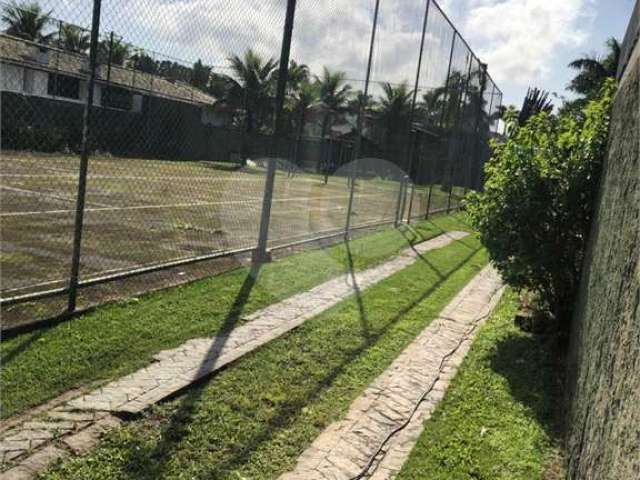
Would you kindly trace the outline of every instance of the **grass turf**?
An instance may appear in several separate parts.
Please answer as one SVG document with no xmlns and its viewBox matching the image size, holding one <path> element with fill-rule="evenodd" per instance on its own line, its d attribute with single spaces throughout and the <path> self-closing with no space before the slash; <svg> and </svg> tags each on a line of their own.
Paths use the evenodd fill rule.
<svg viewBox="0 0 640 480">
<path fill-rule="evenodd" d="M 161 350 L 174 347 L 193 337 L 215 335 L 224 326 L 234 326 L 241 322 L 240 315 L 249 313 L 316 285 L 346 271 L 350 260 L 355 270 L 361 270 L 381 262 L 413 243 L 436 236 L 447 230 L 467 228 L 459 215 L 435 218 L 431 221 L 418 224 L 415 229 L 404 233 L 391 228 L 350 242 L 351 261 L 344 244 L 294 255 L 264 266 L 251 290 L 246 289 L 252 282 L 246 269 L 240 269 L 190 284 L 146 295 L 133 301 L 109 305 L 60 325 L 4 340 L 1 345 L 2 416 L 6 417 L 52 398 L 74 387 L 90 385 L 127 374 L 149 363 L 153 354 Z"/>
<path fill-rule="evenodd" d="M 178 161 L 92 156 L 88 175 L 80 277 L 85 280 L 102 274 L 126 271 L 136 267 L 157 264 L 214 252 L 256 246 L 264 186 L 264 173 L 240 171 L 225 171 L 204 162 Z M 0 205 L 0 226 L 4 242 L 13 247 L 0 256 L 5 297 L 67 285 L 73 233 L 74 205 L 77 187 L 78 156 L 5 151 L 0 167 L 3 187 L 7 190 Z M 331 176 L 326 185 L 320 175 L 302 173 L 290 178 L 284 170 L 279 170 L 275 181 L 269 233 L 270 246 L 313 237 L 320 232 L 335 231 L 344 227 L 349 197 L 347 179 L 344 175 Z M 397 200 L 398 182 L 361 178 L 355 183 L 352 227 L 394 219 Z M 29 307 L 8 307 L 15 322 L 21 322 L 33 312 L 46 317 L 54 314 L 53 307 L 45 302 Z M 446 206 L 448 195 L 437 186 L 433 191 L 431 210 Z M 426 211 L 425 188 L 417 190 L 413 212 Z M 454 195 L 453 206 L 460 200 Z"/>
<path fill-rule="evenodd" d="M 496 480 L 500 479 L 523 480 L 562 478 L 559 468 L 559 452 L 556 441 L 557 425 L 554 413 L 554 402 L 560 400 L 551 347 L 538 337 L 523 332 L 514 326 L 513 320 L 517 310 L 517 297 L 512 291 L 505 295 L 490 321 L 482 328 L 462 366 L 432 418 L 425 423 L 425 428 L 397 480 L 429 479 L 436 480 Z"/>
<path fill-rule="evenodd" d="M 468 237 L 447 247 L 426 253 L 423 259 L 366 290 L 360 295 L 354 295 L 303 325 L 243 358 L 208 381 L 174 401 L 157 406 L 143 418 L 110 433 L 96 450 L 84 457 L 72 459 L 48 472 L 45 478 L 120 479 L 197 478 L 210 479 L 273 478 L 293 467 L 299 454 L 327 425 L 344 415 L 349 405 L 392 361 L 486 263 L 486 255 L 475 238 Z"/>
</svg>

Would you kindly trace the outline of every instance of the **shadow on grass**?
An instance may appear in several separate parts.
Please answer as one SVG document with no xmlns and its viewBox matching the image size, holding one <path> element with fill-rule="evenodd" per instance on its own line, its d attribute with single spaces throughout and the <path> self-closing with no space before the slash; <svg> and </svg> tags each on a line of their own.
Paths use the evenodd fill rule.
<svg viewBox="0 0 640 480">
<path fill-rule="evenodd" d="M 356 273 L 354 269 L 354 264 L 349 240 L 344 242 L 347 256 L 347 263 L 348 273 L 351 278 L 352 286 L 354 291 L 354 295 L 358 306 L 359 314 L 363 337 L 368 341 L 371 336 L 367 315 L 361 291 L 357 281 Z"/>
<path fill-rule="evenodd" d="M 362 343 L 347 352 L 341 361 L 331 369 L 299 398 L 285 402 L 277 407 L 277 411 L 245 442 L 224 460 L 208 468 L 209 478 L 218 478 L 229 474 L 246 463 L 247 459 L 265 443 L 270 441 L 281 431 L 292 425 L 300 416 L 306 406 L 319 399 L 322 395 L 347 368 L 352 362 L 373 346 L 403 317 L 419 305 L 474 256 L 481 249 L 479 247 L 470 252 L 447 272 L 438 276 L 438 280 L 390 318 L 373 332 L 366 317 L 365 304 L 356 288 L 356 300 L 362 328 Z M 191 429 L 198 411 L 206 386 L 198 385 L 187 392 L 175 412 L 171 416 L 168 425 L 162 429 L 161 438 L 151 453 L 143 455 L 132 446 L 128 452 L 126 468 L 132 478 L 156 479 L 164 477 L 173 452 L 179 449 L 179 445 Z M 241 289 L 234 305 L 241 307 L 243 301 L 248 295 L 242 291 L 249 289 L 250 281 L 246 289 Z M 226 325 L 235 323 L 231 319 Z M 237 319 L 237 313 L 230 316 Z"/>
<path fill-rule="evenodd" d="M 443 278 L 443 273 L 438 270 L 433 263 L 428 260 L 428 258 L 415 247 L 415 242 L 412 242 L 410 238 L 407 236 L 406 231 L 401 231 L 402 234 L 408 242 L 409 246 L 420 261 L 429 267 L 439 278 Z M 458 240 L 453 240 L 460 245 L 464 246 L 474 254 L 478 251 L 478 248 L 467 243 L 469 237 L 464 237 Z M 447 234 L 444 230 L 439 234 Z"/>
<path fill-rule="evenodd" d="M 25 335 L 17 345 L 13 346 L 13 348 L 7 351 L 6 344 L 0 344 L 0 363 L 5 366 L 9 365 L 13 359 L 15 357 L 26 350 L 44 334 L 48 330 L 47 327 L 29 334 Z"/>
<path fill-rule="evenodd" d="M 155 460 L 153 465 L 140 465 L 135 456 L 130 458 L 131 462 L 127 466 L 134 478 L 158 478 L 166 468 L 166 464 L 170 461 L 171 453 L 188 433 L 196 409 L 203 393 L 204 389 L 200 384 L 188 390 L 178 408 L 171 417 L 167 426 L 163 429 L 162 437 L 148 458 Z M 228 340 L 230 333 L 241 317 L 245 306 L 256 283 L 261 268 L 260 264 L 254 264 L 246 276 L 221 326 L 215 334 L 214 340 L 207 354 L 206 359 L 201 365 L 196 377 L 203 375 L 208 375 L 209 366 L 215 364 Z M 147 470 L 142 472 L 140 468 Z"/>
<path fill-rule="evenodd" d="M 507 380 L 512 396 L 526 408 L 530 417 L 534 418 L 544 429 L 548 436 L 555 445 L 562 441 L 562 431 L 560 417 L 560 403 L 562 399 L 561 391 L 563 378 L 562 372 L 564 367 L 555 360 L 551 337 L 512 334 L 498 342 L 490 360 L 491 368 Z"/>
</svg>

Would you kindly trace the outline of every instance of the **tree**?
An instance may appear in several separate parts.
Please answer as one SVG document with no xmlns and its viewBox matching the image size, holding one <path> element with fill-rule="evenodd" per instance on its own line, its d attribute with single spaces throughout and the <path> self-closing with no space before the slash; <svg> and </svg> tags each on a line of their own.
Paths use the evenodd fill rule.
<svg viewBox="0 0 640 480">
<path fill-rule="evenodd" d="M 417 107 L 417 117 L 421 120 L 431 125 L 438 125 L 440 121 L 443 110 L 445 106 L 446 96 L 446 89 L 443 87 L 437 87 L 423 94 L 421 103 Z"/>
<path fill-rule="evenodd" d="M 131 51 L 129 45 L 123 42 L 121 38 L 116 38 L 112 36 L 110 39 L 100 42 L 98 48 L 98 59 L 100 63 L 109 63 L 113 65 L 124 65 L 125 61 L 129 58 Z"/>
<path fill-rule="evenodd" d="M 77 26 L 69 24 L 61 24 L 58 34 L 58 39 L 61 48 L 78 53 L 84 53 L 90 48 L 90 42 L 89 33 L 83 29 Z"/>
<path fill-rule="evenodd" d="M 441 97 L 441 103 L 442 109 L 440 113 L 439 125 L 443 128 L 447 129 L 451 129 L 458 125 L 464 106 L 462 103 L 464 99 L 465 89 L 467 84 L 466 75 L 462 72 L 453 70 L 450 74 L 445 86 L 439 88 L 440 91 L 434 94 Z"/>
<path fill-rule="evenodd" d="M 252 133 L 256 127 L 266 126 L 266 122 L 272 108 L 272 100 L 275 84 L 275 74 L 277 67 L 277 62 L 272 57 L 266 60 L 249 48 L 242 58 L 236 55 L 228 59 L 234 76 L 227 76 L 226 102 L 244 109 L 246 117 L 245 122 L 247 133 Z"/>
<path fill-rule="evenodd" d="M 317 86 L 319 98 L 324 112 L 321 130 L 321 140 L 325 139 L 334 116 L 347 110 L 349 104 L 349 100 L 351 89 L 350 85 L 345 83 L 345 73 L 340 71 L 332 72 L 327 67 L 323 67 L 323 71 L 321 77 L 315 76 L 315 82 Z M 329 137 L 329 143 L 323 142 L 319 165 L 321 170 L 324 174 L 324 183 L 327 184 L 331 167 L 333 163 L 330 145 L 331 134 Z"/>
<path fill-rule="evenodd" d="M 387 133 L 387 143 L 392 143 L 392 140 L 398 132 L 408 132 L 410 119 L 413 90 L 410 90 L 406 82 L 404 82 L 395 87 L 389 83 L 383 83 L 383 96 L 380 98 L 378 115 L 381 122 Z"/>
<path fill-rule="evenodd" d="M 569 67 L 578 71 L 578 74 L 572 79 L 567 88 L 572 91 L 587 98 L 591 98 L 598 93 L 604 81 L 608 78 L 615 78 L 619 61 L 620 61 L 621 45 L 615 38 L 612 37 L 607 40 L 606 44 L 608 51 L 604 58 L 592 56 L 587 56 L 575 60 L 570 63 Z"/>
<path fill-rule="evenodd" d="M 364 92 L 361 90 L 357 90 L 352 94 L 348 103 L 348 107 L 349 111 L 358 112 L 361 108 L 362 111 L 369 110 L 376 108 L 377 104 L 370 94 L 365 96 Z"/>
<path fill-rule="evenodd" d="M 194 64 L 192 69 L 192 73 L 190 81 L 191 85 L 202 90 L 206 90 L 208 86 L 210 78 L 212 67 L 204 65 L 199 58 Z"/>
<path fill-rule="evenodd" d="M 8 24 L 8 27 L 5 32 L 10 35 L 36 42 L 46 43 L 52 38 L 53 33 L 44 34 L 45 27 L 51 22 L 51 15 L 52 11 L 44 12 L 36 2 L 29 3 L 25 2 L 20 4 L 12 2 L 7 5 L 3 6 L 1 19 L 3 23 Z"/>
<path fill-rule="evenodd" d="M 544 112 L 534 115 L 524 126 L 517 126 L 514 113 L 507 120 L 516 125 L 504 144 L 493 143 L 493 155 L 485 167 L 486 180 L 483 192 L 470 194 L 467 208 L 473 225 L 477 229 L 493 263 L 512 287 L 536 291 L 556 320 L 561 331 L 568 332 L 572 309 L 580 280 L 581 268 L 594 211 L 601 171 L 606 150 L 610 111 L 616 83 L 612 80 L 605 83 L 598 98 L 591 101 L 580 115 L 568 114 L 557 116 Z"/>
<path fill-rule="evenodd" d="M 139 50 L 133 55 L 129 59 L 132 67 L 137 70 L 147 73 L 152 74 L 156 74 L 158 71 L 158 62 L 154 58 L 147 54 L 143 50 Z"/>
<path fill-rule="evenodd" d="M 242 57 L 235 55 L 228 59 L 232 71 L 232 75 L 212 74 L 209 87 L 209 91 L 218 98 L 217 104 L 243 112 L 243 118 L 234 120 L 238 123 L 244 123 L 245 132 L 250 134 L 262 128 L 268 128 L 267 124 L 273 109 L 272 106 L 275 87 L 275 74 L 277 67 L 277 63 L 273 58 L 265 59 L 249 48 Z"/>
<path fill-rule="evenodd" d="M 518 124 L 521 126 L 525 124 L 529 118 L 542 112 L 551 113 L 553 110 L 553 104 L 549 97 L 549 92 L 541 90 L 537 88 L 528 88 L 527 92 L 523 101 L 523 104 L 518 116 Z"/>
<path fill-rule="evenodd" d="M 332 72 L 326 67 L 323 67 L 323 71 L 322 76 L 315 78 L 318 88 L 318 92 L 320 100 L 325 110 L 322 123 L 321 138 L 326 138 L 328 128 L 333 116 L 344 111 L 348 103 L 351 86 L 345 83 L 345 73 L 340 71 Z"/>
<path fill-rule="evenodd" d="M 287 81 L 287 90 L 290 95 L 295 94 L 303 83 L 308 83 L 310 76 L 309 69 L 307 65 L 303 64 L 298 64 L 295 60 L 291 59 L 289 65 Z M 276 71 L 274 75 L 277 81 L 278 72 Z"/>
<path fill-rule="evenodd" d="M 568 90 L 578 94 L 578 98 L 569 101 L 565 100 L 559 112 L 571 112 L 579 114 L 588 102 L 597 95 L 606 79 L 616 77 L 617 69 L 620 60 L 621 48 L 621 44 L 614 38 L 612 37 L 607 40 L 606 45 L 608 51 L 604 57 L 588 56 L 574 60 L 568 66 L 578 72 L 567 87 Z"/>
<path fill-rule="evenodd" d="M 313 105 L 315 105 L 318 99 L 318 85 L 307 81 L 303 81 L 298 87 L 292 97 L 293 111 L 296 127 L 296 138 L 294 156 L 294 162 L 298 164 L 298 154 L 299 144 L 304 133 L 304 129 L 306 122 L 306 117 L 308 112 Z"/>
<path fill-rule="evenodd" d="M 304 125 L 306 120 L 306 116 L 311 106 L 312 106 L 318 101 L 318 88 L 317 84 L 312 83 L 305 81 L 299 85 L 297 91 L 292 95 L 293 105 L 293 109 L 295 114 L 296 120 L 295 119 L 298 135 L 301 136 L 304 130 Z"/>
<path fill-rule="evenodd" d="M 191 68 L 174 61 L 164 60 L 158 63 L 158 74 L 166 78 L 176 81 L 182 81 L 186 83 L 190 82 L 192 78 L 192 70 Z"/>
</svg>

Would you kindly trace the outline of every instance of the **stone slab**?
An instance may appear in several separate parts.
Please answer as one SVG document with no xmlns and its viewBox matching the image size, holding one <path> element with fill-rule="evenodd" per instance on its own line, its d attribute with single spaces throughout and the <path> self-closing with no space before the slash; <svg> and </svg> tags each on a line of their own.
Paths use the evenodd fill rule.
<svg viewBox="0 0 640 480">
<path fill-rule="evenodd" d="M 451 379 L 467 352 L 477 327 L 495 307 L 503 290 L 501 278 L 491 266 L 484 268 L 444 309 L 439 317 L 435 319 L 353 403 L 343 419 L 329 426 L 300 457 L 294 470 L 281 476 L 279 480 L 296 480 L 317 479 L 348 480 L 366 470 L 365 478 L 388 479 L 397 474 L 422 430 L 422 424 L 442 398 Z M 407 425 L 385 443 L 390 434 L 407 423 Z M 374 457 L 371 468 L 366 468 Z"/>
</svg>

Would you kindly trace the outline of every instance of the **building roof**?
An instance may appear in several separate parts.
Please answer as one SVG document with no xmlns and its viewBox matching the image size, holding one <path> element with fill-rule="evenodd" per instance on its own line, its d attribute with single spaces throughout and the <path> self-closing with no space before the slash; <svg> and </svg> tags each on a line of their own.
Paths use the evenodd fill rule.
<svg viewBox="0 0 640 480">
<path fill-rule="evenodd" d="M 5 33 L 0 33 L 0 60 L 28 67 L 87 79 L 89 72 L 89 58 L 85 55 L 60 49 L 50 45 L 45 45 L 10 36 Z M 144 94 L 167 98 L 188 103 L 211 105 L 215 104 L 216 99 L 210 95 L 191 85 L 181 81 L 172 81 L 160 76 L 112 64 L 110 68 L 104 64 L 100 64 L 97 70 L 97 83 L 104 83 L 109 77 L 109 84 L 138 91 Z"/>
</svg>

